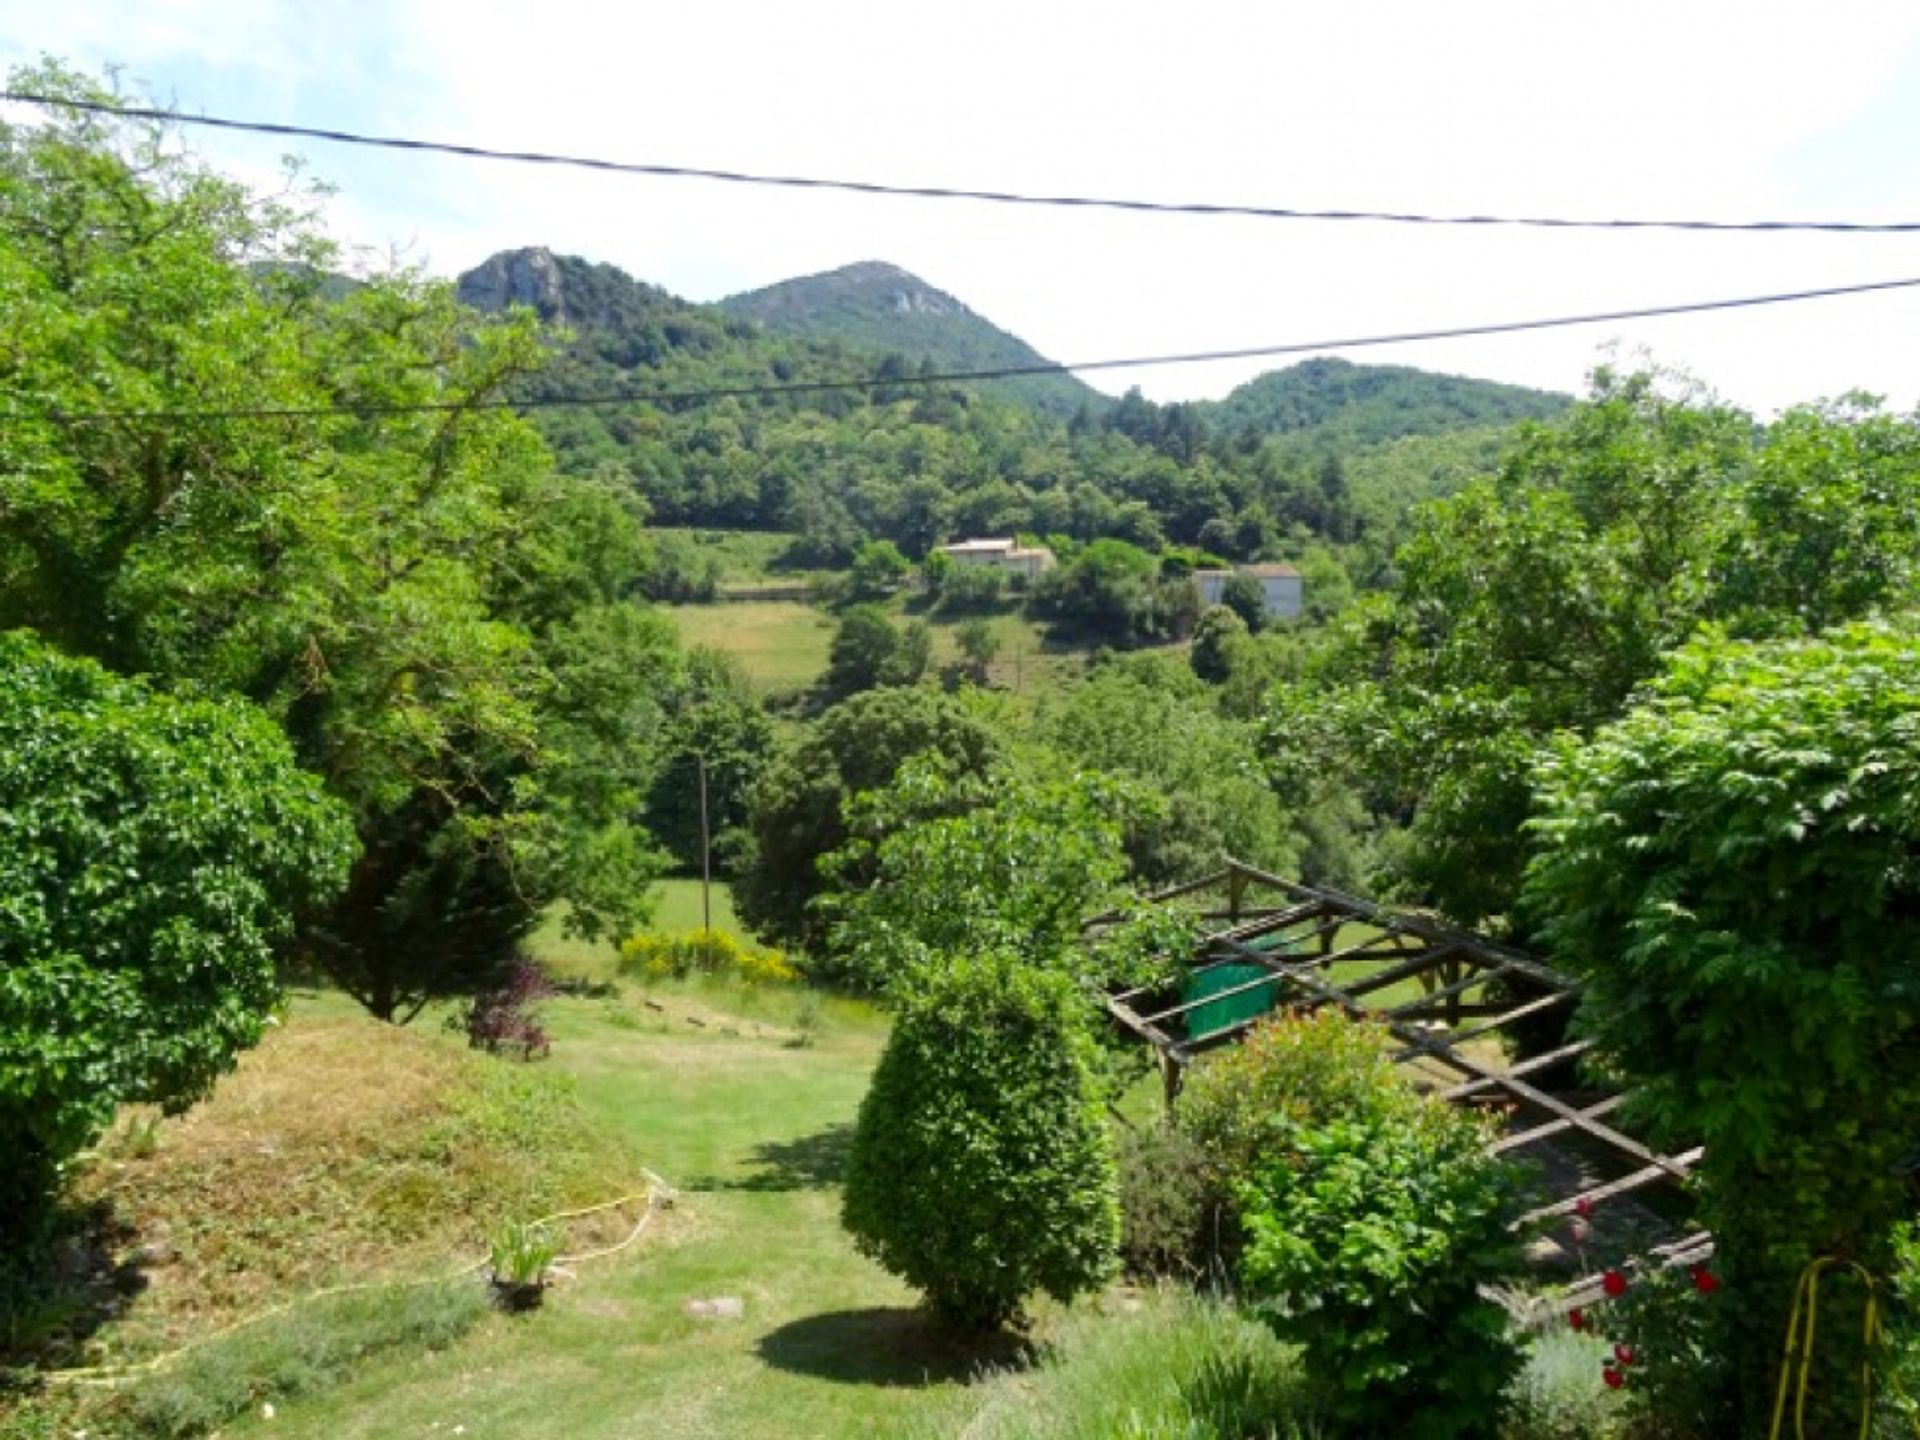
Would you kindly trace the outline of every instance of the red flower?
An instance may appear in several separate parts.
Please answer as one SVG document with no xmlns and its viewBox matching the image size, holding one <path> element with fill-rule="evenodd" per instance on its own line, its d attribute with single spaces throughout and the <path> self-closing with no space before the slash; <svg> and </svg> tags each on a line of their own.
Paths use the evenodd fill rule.
<svg viewBox="0 0 1920 1440">
<path fill-rule="evenodd" d="M 1602 1286 L 1605 1294 L 1611 1298 L 1618 1298 L 1626 1293 L 1629 1281 L 1621 1271 L 1609 1269 L 1602 1277 Z"/>
<path fill-rule="evenodd" d="M 1623 1343 L 1617 1343 L 1614 1347 L 1613 1353 L 1615 1361 L 1622 1367 L 1627 1367 L 1632 1365 L 1634 1361 L 1634 1351 L 1630 1345 Z"/>
<path fill-rule="evenodd" d="M 1717 1276 L 1703 1264 L 1697 1264 L 1690 1267 L 1690 1275 L 1695 1289 L 1702 1294 L 1711 1294 L 1721 1286 Z"/>
<path fill-rule="evenodd" d="M 1595 1208 L 1591 1199 L 1582 1195 L 1575 1203 L 1575 1212 L 1581 1219 L 1591 1219 Z"/>
<path fill-rule="evenodd" d="M 1586 1328 L 1587 1323 L 1583 1308 L 1575 1307 L 1568 1312 L 1568 1320 L 1571 1328 L 1578 1332 Z"/>
<path fill-rule="evenodd" d="M 1623 1372 L 1609 1365 L 1603 1368 L 1603 1378 L 1606 1385 L 1611 1389 L 1618 1389 L 1626 1382 Z"/>
</svg>

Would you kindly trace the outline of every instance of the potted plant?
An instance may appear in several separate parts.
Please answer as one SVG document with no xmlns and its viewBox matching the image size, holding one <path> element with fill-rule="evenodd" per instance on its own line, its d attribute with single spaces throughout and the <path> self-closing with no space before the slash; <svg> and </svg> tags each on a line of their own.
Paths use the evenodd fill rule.
<svg viewBox="0 0 1920 1440">
<path fill-rule="evenodd" d="M 548 1282 L 549 1269 L 557 1254 L 558 1242 L 544 1226 L 508 1221 L 490 1242 L 491 1281 L 498 1304 L 510 1311 L 525 1311 L 539 1306 Z"/>
</svg>

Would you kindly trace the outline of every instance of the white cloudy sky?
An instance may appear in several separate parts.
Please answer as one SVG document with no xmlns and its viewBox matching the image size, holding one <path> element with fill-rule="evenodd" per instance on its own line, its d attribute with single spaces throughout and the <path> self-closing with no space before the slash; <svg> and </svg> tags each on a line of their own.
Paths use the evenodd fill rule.
<svg viewBox="0 0 1920 1440">
<path fill-rule="evenodd" d="M 13 63 L 51 52 L 88 68 L 118 64 L 129 82 L 187 110 L 658 162 L 954 185 L 1329 208 L 1753 218 L 1920 219 L 1920 7 L 1909 0 L 1589 0 L 1164 3 L 975 0 L 964 7 L 870 3 L 488 3 L 482 0 L 0 0 L 0 51 Z M 342 149 L 298 146 L 341 191 L 331 215 L 341 237 L 370 246 L 404 245 L 437 272 L 454 274 L 499 248 L 533 243 L 587 255 L 700 300 L 869 257 L 904 265 L 1060 360 L 1304 341 L 1920 275 L 1920 237 L 1499 232 L 1039 211 L 741 189 Z M 1695 370 L 1725 395 L 1761 410 L 1863 387 L 1909 406 L 1920 400 L 1920 291 L 1628 326 L 1374 350 L 1354 356 L 1574 390 L 1608 340 Z M 1264 366 L 1223 364 L 1129 375 L 1162 400 L 1219 394 Z M 221 166 L 266 178 L 290 142 L 196 132 L 193 144 Z"/>
</svg>

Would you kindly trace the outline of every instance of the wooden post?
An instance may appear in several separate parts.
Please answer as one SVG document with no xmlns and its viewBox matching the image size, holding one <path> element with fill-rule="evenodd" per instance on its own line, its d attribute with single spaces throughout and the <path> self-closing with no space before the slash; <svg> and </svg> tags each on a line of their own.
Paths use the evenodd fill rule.
<svg viewBox="0 0 1920 1440">
<path fill-rule="evenodd" d="M 711 931 L 710 883 L 711 877 L 710 831 L 709 827 L 707 773 L 704 753 L 697 756 L 698 769 L 702 851 L 702 896 L 703 930 Z"/>
</svg>

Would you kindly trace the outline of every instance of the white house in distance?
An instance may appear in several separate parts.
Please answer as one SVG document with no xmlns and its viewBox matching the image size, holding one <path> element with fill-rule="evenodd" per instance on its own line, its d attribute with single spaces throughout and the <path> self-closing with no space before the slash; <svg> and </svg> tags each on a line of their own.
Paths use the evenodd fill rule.
<svg viewBox="0 0 1920 1440">
<path fill-rule="evenodd" d="M 1031 580 L 1054 566 L 1057 562 L 1053 552 L 1045 547 L 1021 547 L 1015 539 L 984 538 L 967 540 L 939 547 L 956 565 L 998 569 Z"/>
<path fill-rule="evenodd" d="M 1303 607 L 1303 582 L 1299 572 L 1294 566 L 1286 564 L 1250 564 L 1227 570 L 1216 569 L 1196 570 L 1193 575 L 1203 606 L 1221 604 L 1221 595 L 1226 582 L 1236 574 L 1252 578 L 1259 584 L 1264 596 L 1264 613 L 1268 619 L 1300 617 Z"/>
</svg>

